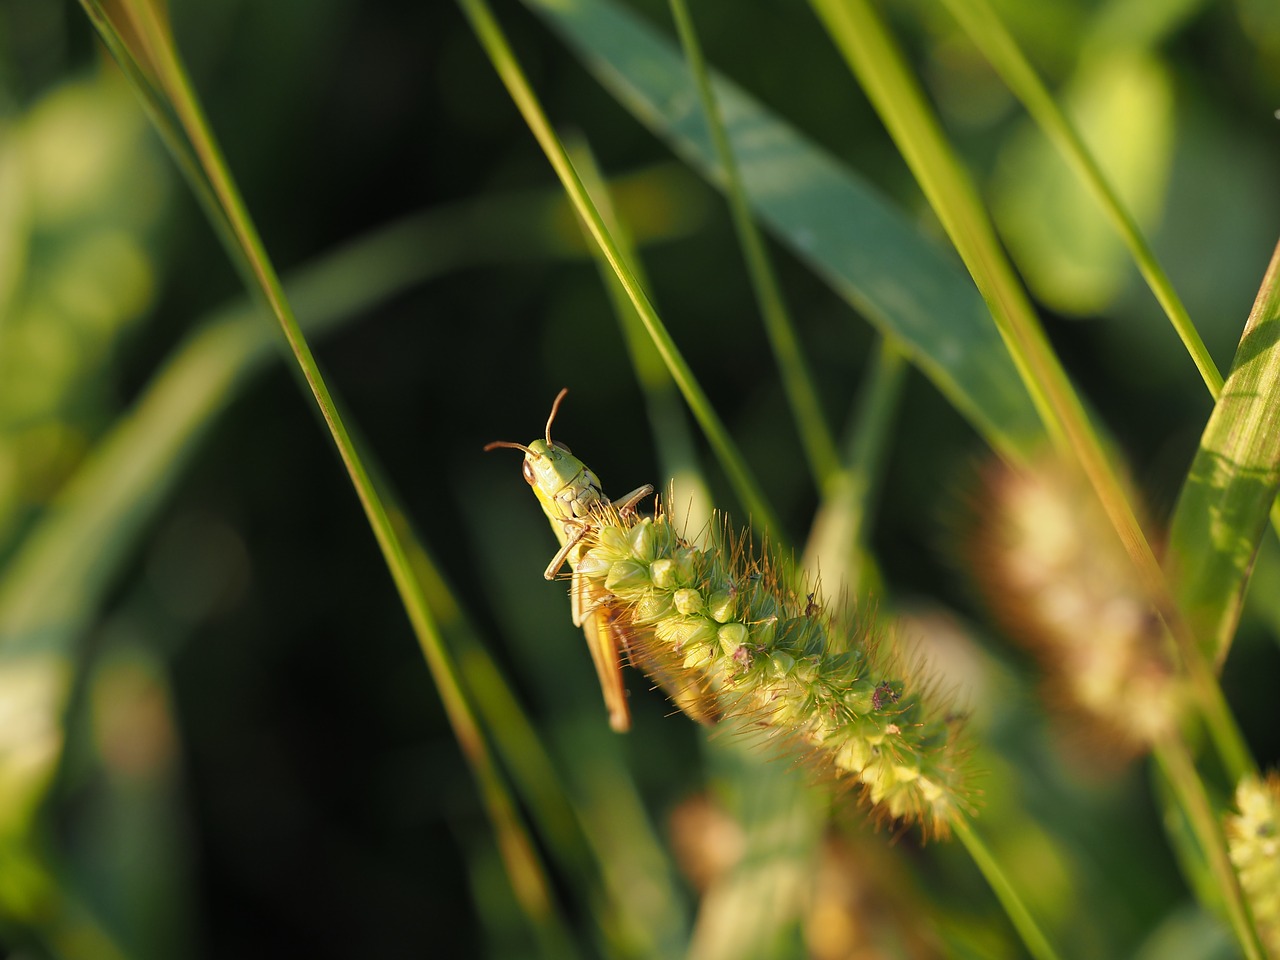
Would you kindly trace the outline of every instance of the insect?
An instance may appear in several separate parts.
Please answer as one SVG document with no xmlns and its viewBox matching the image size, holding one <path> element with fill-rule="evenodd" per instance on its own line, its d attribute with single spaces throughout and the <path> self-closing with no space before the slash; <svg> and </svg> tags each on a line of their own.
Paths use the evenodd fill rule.
<svg viewBox="0 0 1280 960">
<path fill-rule="evenodd" d="M 686 692 L 664 681 L 659 665 L 646 661 L 634 640 L 635 630 L 614 597 L 578 572 L 578 564 L 586 545 L 586 538 L 610 517 L 624 521 L 634 516 L 637 503 L 654 493 L 652 485 L 642 485 L 616 503 L 606 498 L 596 475 L 563 444 L 551 439 L 551 428 L 568 388 L 556 394 L 543 436 L 527 445 L 500 440 L 487 444 L 483 449 L 512 448 L 525 452 L 522 469 L 561 545 L 544 572 L 545 579 L 554 580 L 567 561 L 572 571 L 570 594 L 574 626 L 582 627 L 597 672 L 612 729 L 623 733 L 630 728 L 630 714 L 622 672 L 623 655 L 653 676 L 688 713 L 692 711 L 685 704 Z M 709 718 L 692 712 L 695 718 L 708 722 Z"/>
</svg>

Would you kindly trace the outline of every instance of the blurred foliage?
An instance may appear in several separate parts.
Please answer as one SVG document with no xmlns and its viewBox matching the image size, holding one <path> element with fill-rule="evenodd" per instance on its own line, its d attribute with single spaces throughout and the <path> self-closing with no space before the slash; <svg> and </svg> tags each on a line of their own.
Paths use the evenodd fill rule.
<svg viewBox="0 0 1280 960">
<path fill-rule="evenodd" d="M 17 528 L 63 482 L 92 439 L 120 406 L 115 357 L 117 344 L 151 309 L 156 283 L 155 245 L 168 202 L 169 172 L 128 85 L 112 73 L 92 79 L 77 78 L 48 93 L 23 114 L 6 119 L 0 149 L 0 193 L 5 205 L 0 221 L 0 305 L 5 323 L 0 328 L 0 524 L 0 544 L 10 545 Z"/>
<path fill-rule="evenodd" d="M 287 367 L 249 360 L 258 345 L 197 337 L 241 294 L 226 258 L 76 5 L 48 0 L 0 0 L 0 560 L 19 557 L 74 488 L 77 474 L 174 369 L 188 399 L 202 379 L 174 358 L 227 351 L 219 400 L 192 412 L 186 444 L 112 532 L 97 591 L 41 602 L 71 623 L 57 649 L 7 645 L 0 666 L 0 948 L 18 956 L 526 956 L 533 952 L 470 779 L 361 513 Z M 483 639 L 534 720 L 573 806 L 564 841 L 548 843 L 565 914 L 587 956 L 672 956 L 749 946 L 767 956 L 837 956 L 871 940 L 888 956 L 1019 956 L 1015 939 L 962 850 L 886 836 L 841 813 L 820 836 L 797 773 L 702 735 L 632 677 L 633 734 L 608 735 L 591 671 L 561 589 L 540 579 L 554 542 L 511 461 L 480 454 L 484 441 L 535 437 L 557 388 L 572 387 L 557 430 L 617 491 L 662 477 L 610 302 L 543 159 L 454 5 L 340 0 L 173 2 L 177 40 L 269 250 L 286 274 L 414 212 L 440 216 L 446 231 L 398 235 L 358 270 L 333 267 L 325 302 L 370 285 L 378 270 L 421 259 L 428 282 L 350 308 L 319 346 L 320 359 Z M 920 639 L 974 706 L 992 844 L 1074 956 L 1231 957 L 1229 940 L 1179 878 L 1140 767 L 1102 772 L 1044 721 L 1031 668 L 988 624 L 950 556 L 984 442 L 927 379 L 907 376 L 869 544 L 896 608 L 917 612 Z M 1131 202 L 1222 367 L 1233 351 L 1280 223 L 1274 141 L 1280 93 L 1280 15 L 1268 1 L 1056 0 L 996 5 Z M 1126 451 L 1157 512 L 1172 505 L 1210 407 L 1193 369 L 1105 224 L 955 25 L 933 3 L 884 5 L 994 210 L 1068 368 Z M 604 90 L 524 6 L 497 10 L 555 123 L 583 130 L 641 247 L 655 301 L 798 544 L 815 505 L 722 200 Z M 898 155 L 810 12 L 779 2 L 694 6 L 709 61 L 757 100 L 875 185 L 927 233 L 938 233 Z M 869 326 L 798 257 L 776 244 L 778 267 L 830 423 L 844 422 L 875 347 Z M 1273 689 L 1280 667 L 1280 565 L 1265 555 L 1223 682 L 1257 758 L 1267 766 L 1280 758 Z M 745 916 L 733 898 L 774 883 L 779 917 Z M 670 35 L 665 3 L 636 0 L 631 7 Z M 792 866 L 768 877 L 753 869 L 767 853 Z M 737 510 L 714 468 L 708 470 L 716 503 Z"/>
</svg>

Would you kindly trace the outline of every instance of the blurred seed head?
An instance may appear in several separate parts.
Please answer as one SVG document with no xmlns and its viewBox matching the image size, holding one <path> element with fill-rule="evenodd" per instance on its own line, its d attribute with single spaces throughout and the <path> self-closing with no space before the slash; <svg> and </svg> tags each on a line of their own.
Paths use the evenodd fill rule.
<svg viewBox="0 0 1280 960">
<path fill-rule="evenodd" d="M 987 469 L 976 524 L 968 545 L 973 574 L 991 610 L 1012 639 L 1038 657 L 1046 672 L 1046 694 L 1051 704 L 1070 714 L 1072 731 L 1083 735 L 1089 745 L 1109 744 L 1121 755 L 1141 751 L 1170 729 L 1176 717 L 1180 685 L 1170 659 L 1164 629 L 1123 546 L 1087 482 L 1064 464 L 1046 460 L 1025 471 L 999 465 Z"/>
<path fill-rule="evenodd" d="M 922 909 L 900 857 L 880 843 L 868 844 L 855 834 L 846 836 L 832 829 L 825 838 L 810 865 L 812 869 L 801 920 L 809 956 L 817 960 L 877 960 L 891 956 L 911 960 L 928 960 L 943 955 L 928 926 L 917 922 Z M 688 798 L 672 812 L 669 823 L 673 849 L 681 869 L 699 894 L 704 896 L 721 884 L 733 884 L 734 871 L 749 853 L 744 828 L 719 804 L 705 794 Z"/>
</svg>

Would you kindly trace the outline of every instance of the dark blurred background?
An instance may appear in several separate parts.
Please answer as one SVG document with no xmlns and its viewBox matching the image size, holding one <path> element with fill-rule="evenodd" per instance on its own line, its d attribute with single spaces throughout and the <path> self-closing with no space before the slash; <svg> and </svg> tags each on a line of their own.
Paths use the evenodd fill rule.
<svg viewBox="0 0 1280 960">
<path fill-rule="evenodd" d="M 199 447 L 136 550 L 121 564 L 90 636 L 53 811 L 68 874 L 141 956 L 477 956 L 511 933 L 477 907 L 489 828 L 394 589 L 327 434 L 287 362 L 274 362 L 245 385 Z M 455 5 L 339 0 L 174 2 L 178 44 L 267 247 L 283 275 L 408 213 L 489 202 L 530 248 L 484 251 L 462 241 L 435 278 L 365 312 L 316 343 L 328 379 L 535 719 L 597 718 L 598 694 L 559 593 L 539 577 L 553 544 L 509 452 L 482 455 L 484 442 L 537 437 L 556 389 L 571 387 L 557 430 L 618 491 L 659 477 L 640 395 L 595 268 L 577 243 L 570 221 L 524 223 L 518 198 L 557 198 L 555 179 Z M 1157 4 L 1166 20 L 1143 50 L 1157 73 L 1108 83 L 1088 72 L 1100 21 L 1111 10 L 1118 34 L 1145 29 L 1139 4 L 1062 1 L 1001 8 L 1052 86 L 1092 83 L 1157 105 L 1151 156 L 1131 148 L 1154 182 L 1143 212 L 1159 252 L 1221 366 L 1227 364 L 1276 236 L 1280 15 L 1264 1 Z M 526 8 L 503 2 L 495 8 L 553 122 L 584 134 L 606 174 L 661 176 L 681 213 L 658 222 L 643 253 L 664 318 L 799 543 L 815 504 L 722 201 L 604 91 Z M 1078 383 L 1127 452 L 1158 516 L 1171 508 L 1210 403 L 1193 370 L 1135 273 L 1114 256 L 1074 300 L 1047 280 L 1038 291 L 1049 331 Z M 116 198 L 153 197 L 155 215 L 139 227 L 151 280 L 135 311 L 109 332 L 65 423 L 77 440 L 54 459 L 48 491 L 146 384 L 202 316 L 244 294 L 214 232 L 148 132 L 136 147 L 149 159 L 115 181 Z M 694 6 L 710 62 L 936 230 L 904 165 L 808 8 L 775 1 Z M 895 594 L 927 596 L 977 617 L 969 588 L 949 563 L 945 521 L 985 453 L 982 442 L 924 379 L 909 376 L 873 542 Z M 998 209 L 1021 209 L 1033 154 L 1021 111 L 933 3 L 886 4 L 973 172 Z M 102 83 L 103 56 L 78 5 L 50 0 L 0 0 L 0 138 L 9 135 L 68 84 Z M 846 422 L 873 340 L 868 327 L 797 261 L 776 248 L 779 270 L 832 425 Z M 1265 611 L 1248 623 L 1228 676 L 1229 693 L 1262 759 L 1280 754 L 1272 700 L 1258 686 L 1279 667 Z M 671 806 L 698 778 L 673 761 L 695 753 L 694 732 L 671 720 L 658 740 L 619 740 L 656 812 Z M 118 770 L 156 762 L 173 771 L 163 791 L 131 798 Z M 529 583 L 497 586 L 489 556 L 509 537 Z M 512 618 L 545 632 L 545 650 L 509 650 L 500 639 Z M 663 703 L 635 685 L 639 726 L 662 723 Z M 125 890 L 118 876 L 148 859 L 151 890 Z M 630 3 L 670 33 L 664 2 Z M 718 503 L 737 509 L 714 467 L 708 467 Z"/>
</svg>

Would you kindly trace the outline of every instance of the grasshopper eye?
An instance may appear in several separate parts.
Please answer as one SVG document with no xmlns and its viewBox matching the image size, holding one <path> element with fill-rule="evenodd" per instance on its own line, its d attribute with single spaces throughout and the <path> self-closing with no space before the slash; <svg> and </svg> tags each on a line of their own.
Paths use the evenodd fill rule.
<svg viewBox="0 0 1280 960">
<path fill-rule="evenodd" d="M 528 459 L 525 459 L 522 464 L 522 474 L 527 483 L 532 486 L 536 484 L 536 479 L 532 465 Z"/>
<path fill-rule="evenodd" d="M 565 444 L 559 441 L 553 441 L 551 445 L 567 454 L 572 455 L 570 448 Z"/>
</svg>

